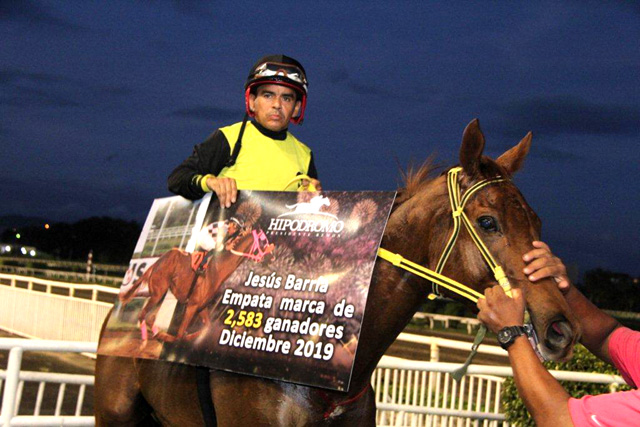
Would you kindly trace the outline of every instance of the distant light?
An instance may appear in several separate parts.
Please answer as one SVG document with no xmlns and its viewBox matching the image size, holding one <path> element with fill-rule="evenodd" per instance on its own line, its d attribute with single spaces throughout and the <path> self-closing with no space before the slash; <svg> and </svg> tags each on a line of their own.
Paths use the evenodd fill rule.
<svg viewBox="0 0 640 427">
<path fill-rule="evenodd" d="M 50 227 L 50 226 L 48 223 L 44 225 L 45 230 L 46 229 L 49 229 Z"/>
<path fill-rule="evenodd" d="M 34 250 L 32 250 L 29 252 L 30 256 L 35 257 L 36 253 L 36 251 Z"/>
<path fill-rule="evenodd" d="M 6 252 L 11 252 L 11 246 L 7 245 L 6 245 L 4 249 Z"/>
<path fill-rule="evenodd" d="M 17 240 L 18 239 L 22 238 L 21 237 L 21 236 L 18 232 L 16 235 Z"/>
<path fill-rule="evenodd" d="M 21 248 L 21 252 L 24 256 L 25 255 L 27 254 L 27 250 L 23 247 Z"/>
</svg>

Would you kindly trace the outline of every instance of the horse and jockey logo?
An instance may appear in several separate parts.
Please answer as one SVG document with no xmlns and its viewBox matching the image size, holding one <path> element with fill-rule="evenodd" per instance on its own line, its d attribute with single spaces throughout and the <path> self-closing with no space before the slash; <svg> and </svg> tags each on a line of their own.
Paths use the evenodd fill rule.
<svg viewBox="0 0 640 427">
<path fill-rule="evenodd" d="M 327 212 L 322 212 L 321 210 L 323 206 L 330 206 L 330 202 L 329 198 L 321 195 L 312 198 L 307 202 L 301 202 L 291 205 L 284 205 L 292 211 L 281 214 L 277 218 L 300 214 L 310 214 L 327 216 L 333 218 L 337 220 L 339 218 L 337 216 Z"/>
<path fill-rule="evenodd" d="M 317 233 L 324 233 L 339 234 L 344 228 L 344 222 L 339 220 L 338 216 L 329 212 L 322 211 L 322 207 L 331 207 L 331 202 L 329 198 L 321 195 L 317 195 L 306 202 L 300 202 L 285 206 L 289 211 L 281 214 L 276 218 L 272 218 L 269 226 L 268 231 L 273 232 L 281 232 L 285 231 L 290 232 Z"/>
</svg>

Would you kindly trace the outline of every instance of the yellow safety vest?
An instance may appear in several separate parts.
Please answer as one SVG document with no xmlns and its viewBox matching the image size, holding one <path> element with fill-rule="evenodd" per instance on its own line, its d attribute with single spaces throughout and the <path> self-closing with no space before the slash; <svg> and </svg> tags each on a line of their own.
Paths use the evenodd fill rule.
<svg viewBox="0 0 640 427">
<path fill-rule="evenodd" d="M 289 132 L 284 140 L 276 140 L 263 135 L 250 121 L 246 126 L 242 141 L 242 146 L 235 164 L 230 167 L 224 167 L 217 177 L 228 177 L 236 179 L 237 189 L 244 189 L 268 191 L 283 191 L 292 178 L 299 174 L 307 174 L 312 151 Z M 230 145 L 230 153 L 234 148 L 242 123 L 220 128 Z M 298 181 L 289 185 L 285 190 L 294 192 L 297 188 Z"/>
</svg>

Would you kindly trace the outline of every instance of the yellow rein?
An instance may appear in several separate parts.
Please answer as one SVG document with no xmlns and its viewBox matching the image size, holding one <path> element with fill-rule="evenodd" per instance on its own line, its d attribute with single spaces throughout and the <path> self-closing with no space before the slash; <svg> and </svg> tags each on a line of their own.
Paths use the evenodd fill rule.
<svg viewBox="0 0 640 427">
<path fill-rule="evenodd" d="M 484 296 L 480 293 L 454 280 L 406 259 L 399 254 L 391 252 L 383 248 L 379 248 L 378 253 L 379 257 L 390 262 L 395 266 L 402 268 L 409 272 L 442 286 L 457 294 L 469 299 L 475 303 Z"/>
<path fill-rule="evenodd" d="M 436 272 L 406 259 L 399 254 L 391 252 L 383 248 L 379 248 L 378 256 L 407 271 L 431 281 L 433 285 L 433 293 L 429 295 L 430 300 L 439 295 L 438 286 L 439 285 L 475 303 L 484 296 L 475 290 L 443 275 L 441 273 L 452 250 L 459 234 L 461 219 L 482 255 L 485 261 L 492 271 L 495 278 L 509 296 L 511 296 L 511 286 L 502 267 L 498 265 L 477 233 L 464 211 L 465 204 L 475 192 L 488 185 L 505 181 L 505 178 L 499 177 L 480 181 L 469 188 L 461 199 L 458 175 L 463 168 L 458 167 L 450 170 L 447 177 L 447 185 L 454 223 L 454 228 L 436 267 Z"/>
</svg>

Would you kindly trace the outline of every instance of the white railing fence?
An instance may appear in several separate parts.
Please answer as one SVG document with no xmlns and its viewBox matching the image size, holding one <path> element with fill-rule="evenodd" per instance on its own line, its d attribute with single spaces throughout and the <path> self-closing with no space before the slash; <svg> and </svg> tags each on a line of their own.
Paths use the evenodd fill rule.
<svg viewBox="0 0 640 427">
<path fill-rule="evenodd" d="M 120 285 L 127 270 L 128 266 L 124 265 L 102 264 L 97 263 L 91 264 L 91 272 L 87 275 L 87 262 L 65 261 L 26 257 L 16 257 L 0 256 L 0 273 L 23 275 L 63 281 L 68 280 L 76 282 L 87 282 L 114 285 Z"/>
<path fill-rule="evenodd" d="M 504 380 L 513 375 L 511 367 L 479 365 L 470 365 L 466 376 L 458 383 L 451 378 L 451 373 L 461 365 L 452 363 L 411 361 L 384 356 L 372 378 L 372 384 L 376 392 L 378 426 L 463 426 L 480 425 L 484 427 L 503 425 L 507 426 L 505 415 L 501 411 L 501 391 Z M 610 390 L 614 391 L 618 385 L 625 383 L 620 376 L 601 374 L 561 371 L 549 371 L 557 380 L 605 384 L 610 385 Z"/>
<path fill-rule="evenodd" d="M 32 338 L 71 341 L 90 341 L 97 342 L 101 326 L 117 295 L 118 289 L 98 285 L 76 284 L 23 276 L 0 274 L 0 327 L 9 332 Z"/>
<path fill-rule="evenodd" d="M 388 358 L 384 357 L 372 378 L 372 384 L 376 393 L 377 413 L 377 426 L 406 426 L 465 425 L 474 420 L 482 421 L 487 426 L 496 426 L 505 420 L 505 416 L 501 413 L 500 396 L 501 386 L 504 378 L 482 375 L 467 375 L 459 383 L 451 378 L 451 371 L 460 366 L 446 363 L 424 362 L 410 370 L 403 366 L 406 360 Z"/>
<path fill-rule="evenodd" d="M 0 370 L 0 388 L 2 388 L 2 404 L 0 412 L 0 422 L 2 426 L 94 426 L 92 390 L 94 381 L 93 375 L 84 375 L 21 371 L 22 358 L 24 351 L 70 352 L 95 353 L 98 346 L 93 342 L 78 342 L 0 338 L 0 350 L 10 350 L 6 370 Z"/>
<path fill-rule="evenodd" d="M 27 267 L 2 265 L 0 268 L 0 272 L 6 274 L 13 274 L 31 277 L 39 277 L 54 280 L 63 281 L 67 280 L 77 282 L 89 282 L 115 285 L 119 286 L 122 282 L 122 277 L 105 275 L 92 273 L 89 274 L 85 273 L 71 272 L 56 270 Z"/>
<path fill-rule="evenodd" d="M 0 387 L 4 386 L 1 417 L 4 426 L 12 418 L 11 425 L 93 425 L 91 398 L 94 377 L 54 373 L 20 372 L 22 351 L 46 350 L 50 351 L 95 353 L 100 327 L 118 293 L 118 289 L 96 285 L 74 284 L 0 273 L 0 328 L 23 336 L 57 341 L 32 341 L 0 338 L 0 350 L 11 350 L 7 371 L 0 371 Z M 377 422 L 379 426 L 467 426 L 479 421 L 484 427 L 502 424 L 505 416 L 501 413 L 500 391 L 505 377 L 511 375 L 511 368 L 472 365 L 467 376 L 459 383 L 453 381 L 450 374 L 459 364 L 438 363 L 441 348 L 469 351 L 472 343 L 403 333 L 397 339 L 429 347 L 429 362 L 416 362 L 388 357 L 383 358 L 372 378 L 378 407 Z M 623 383 L 621 378 L 607 375 L 559 372 L 554 374 L 562 379 L 613 384 Z M 465 323 L 470 333 L 478 320 L 431 314 L 420 314 L 416 317 L 429 321 L 431 328 L 435 322 L 441 322 L 447 327 L 450 321 Z M 507 352 L 496 346 L 482 345 L 479 353 L 505 356 Z M 45 403 L 53 401 L 55 405 L 47 407 Z"/>
<path fill-rule="evenodd" d="M 9 264 L 26 266 L 35 264 L 45 266 L 50 269 L 56 270 L 79 271 L 85 271 L 88 262 L 68 261 L 60 260 L 25 257 L 21 257 L 1 256 L 0 259 L 4 265 Z M 122 277 L 128 268 L 128 265 L 92 263 L 94 268 L 99 271 L 108 272 L 118 276 Z"/>
<path fill-rule="evenodd" d="M 466 376 L 459 384 L 451 379 L 451 374 L 460 364 L 411 361 L 384 356 L 372 378 L 378 410 L 377 417 L 377 426 L 467 426 L 476 420 L 484 426 L 504 425 L 505 416 L 501 412 L 500 392 L 503 379 L 513 374 L 510 367 L 471 365 Z M 0 420 L 4 426 L 20 426 L 93 425 L 92 414 L 85 412 L 86 394 L 92 392 L 94 381 L 93 376 L 28 372 L 20 372 L 23 351 L 95 352 L 98 346 L 93 342 L 72 342 L 0 338 L 0 350 L 10 350 L 6 371 L 0 371 L 0 382 L 4 382 Z M 551 371 L 552 375 L 561 380 L 614 384 L 624 383 L 620 376 L 557 371 Z M 53 413 L 46 413 L 43 404 L 43 397 L 47 385 L 57 384 L 57 398 Z M 37 387 L 37 395 L 31 411 L 26 403 L 25 393 L 30 387 Z M 78 390 L 71 396 L 66 395 L 73 384 Z"/>
<path fill-rule="evenodd" d="M 413 317 L 414 320 L 420 320 L 428 322 L 430 328 L 433 329 L 438 321 L 446 329 L 451 327 L 453 323 L 458 323 L 466 326 L 467 333 L 471 334 L 476 328 L 480 326 L 480 321 L 474 318 L 470 318 L 458 316 L 446 315 L 434 313 L 418 312 Z"/>
</svg>

